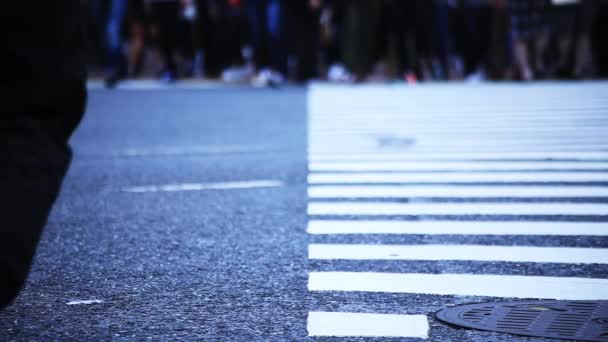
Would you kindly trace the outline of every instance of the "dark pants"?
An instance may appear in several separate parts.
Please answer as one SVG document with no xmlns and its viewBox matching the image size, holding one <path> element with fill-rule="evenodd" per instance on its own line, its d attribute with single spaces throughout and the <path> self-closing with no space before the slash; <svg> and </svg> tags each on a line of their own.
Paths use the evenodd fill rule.
<svg viewBox="0 0 608 342">
<path fill-rule="evenodd" d="M 251 39 L 254 47 L 254 60 L 257 69 L 270 68 L 283 74 L 287 74 L 287 53 L 285 44 L 286 12 L 285 7 L 281 1 L 275 0 L 249 0 L 247 3 L 247 8 Z"/>
<path fill-rule="evenodd" d="M 175 74 L 177 71 L 177 67 L 173 55 L 177 48 L 179 16 L 179 3 L 176 1 L 171 1 L 167 2 L 156 2 L 152 4 L 151 10 L 153 19 L 158 26 L 159 34 L 159 45 L 163 60 L 165 64 L 164 66 L 165 70 Z"/>
<path fill-rule="evenodd" d="M 2 189 L 0 193 L 0 202 L 3 206 L 0 214 L 0 308 L 10 304 L 25 282 L 41 233 L 53 204 L 58 194 L 71 159 L 71 152 L 67 141 L 81 120 L 86 100 L 86 90 L 82 81 L 63 87 L 56 87 L 62 89 L 55 104 L 33 109 L 21 108 L 17 111 L 3 113 L 0 117 L 0 155 L 0 185 Z"/>
</svg>

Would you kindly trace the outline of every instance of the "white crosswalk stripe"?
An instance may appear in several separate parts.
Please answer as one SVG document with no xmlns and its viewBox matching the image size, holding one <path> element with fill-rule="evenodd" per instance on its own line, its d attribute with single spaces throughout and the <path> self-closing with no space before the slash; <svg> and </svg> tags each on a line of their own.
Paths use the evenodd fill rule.
<svg viewBox="0 0 608 342">
<path fill-rule="evenodd" d="M 397 215 L 418 215 L 422 216 L 431 215 L 608 215 L 608 204 L 604 203 L 597 204 L 593 203 L 488 203 L 415 203 L 351 202 L 309 202 L 308 209 L 308 215 L 370 215 L 374 216 Z"/>
<path fill-rule="evenodd" d="M 309 249 L 309 259 L 316 259 L 365 260 L 458 260 L 481 261 L 528 262 L 591 264 L 608 264 L 608 248 L 588 248 L 509 246 L 456 245 L 376 245 L 354 244 L 310 244 Z"/>
<path fill-rule="evenodd" d="M 579 198 L 590 197 L 608 197 L 608 187 L 602 186 L 487 186 L 424 185 L 409 185 L 385 186 L 381 185 L 317 186 L 311 185 L 308 189 L 308 195 L 310 199 L 321 198 L 401 198 L 424 197 L 439 197 L 452 198 L 467 197 L 502 198 L 506 197 L 513 198 L 527 198 L 550 197 L 554 198 L 567 197 L 575 197 Z"/>
<path fill-rule="evenodd" d="M 503 162 L 487 163 L 482 164 L 471 162 L 464 163 L 460 162 L 418 162 L 382 162 L 336 163 L 309 163 L 309 171 L 313 172 L 326 171 L 340 172 L 381 171 L 443 171 L 519 171 L 568 170 L 590 171 L 595 170 L 608 170 L 608 163 L 604 162 L 583 163 L 571 162 L 511 162 L 507 163 Z"/>
<path fill-rule="evenodd" d="M 608 279 L 564 277 L 494 275 L 452 274 L 378 273 L 372 272 L 311 272 L 309 276 L 309 291 L 346 291 L 369 292 L 388 292 L 422 294 L 500 297 L 513 298 L 528 298 L 582 300 L 608 300 Z"/>
<path fill-rule="evenodd" d="M 601 182 L 608 182 L 608 173 L 574 172 L 559 172 L 545 173 L 515 172 L 493 173 L 484 172 L 472 173 L 428 172 L 420 172 L 402 173 L 396 172 L 390 173 L 371 172 L 367 173 L 310 173 L 307 180 L 311 184 L 341 184 L 384 183 L 496 183 L 578 183 Z"/>
<path fill-rule="evenodd" d="M 402 221 L 394 220 L 390 221 L 380 220 L 320 220 L 310 219 L 308 223 L 307 232 L 314 235 L 334 234 L 366 234 L 435 235 L 513 235 L 532 236 L 536 235 L 545 236 L 608 236 L 608 222 L 570 222 L 542 221 L 452 221 Z"/>
<path fill-rule="evenodd" d="M 372 86 L 350 87 L 315 85 L 309 89 L 308 178 L 308 232 L 312 238 L 307 254 L 312 266 L 309 273 L 308 290 L 320 295 L 333 293 L 400 294 L 404 296 L 461 296 L 460 304 L 469 297 L 527 298 L 581 300 L 608 300 L 608 280 L 605 272 L 608 261 L 608 135 L 608 86 L 604 83 L 573 85 L 547 83 L 527 86 L 511 85 L 392 87 Z M 333 312 L 322 307 L 308 314 L 309 336 L 429 337 L 433 333 L 425 316 L 433 313 L 423 308 L 408 308 L 408 315 L 377 312 L 364 302 L 344 303 L 345 307 L 361 305 L 368 308 L 365 312 Z M 449 262 L 437 271 L 421 269 L 418 263 Z M 490 273 L 472 263 L 492 265 Z M 528 266 L 533 265 L 540 272 L 528 274 Z M 541 245 L 535 244 L 545 238 L 549 239 Z"/>
</svg>

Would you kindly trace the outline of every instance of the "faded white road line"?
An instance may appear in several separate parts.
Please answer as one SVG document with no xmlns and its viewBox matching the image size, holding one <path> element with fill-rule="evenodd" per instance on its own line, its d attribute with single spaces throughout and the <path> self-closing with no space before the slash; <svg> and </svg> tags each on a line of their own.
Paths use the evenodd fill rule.
<svg viewBox="0 0 608 342">
<path fill-rule="evenodd" d="M 284 185 L 281 181 L 271 180 L 258 180 L 254 181 L 227 182 L 211 183 L 190 183 L 178 184 L 156 185 L 144 186 L 124 187 L 121 191 L 136 193 L 159 192 L 197 191 L 208 190 L 223 190 L 240 189 L 261 188 L 280 187 Z"/>
<path fill-rule="evenodd" d="M 307 327 L 309 336 L 362 337 L 391 337 L 414 338 L 428 338 L 429 326 L 427 317 L 424 315 L 409 315 L 387 314 L 333 312 L 309 312 L 308 316 Z"/>
<path fill-rule="evenodd" d="M 308 289 L 312 291 L 351 291 L 374 292 L 410 293 L 419 294 L 503 297 L 516 298 L 558 299 L 569 300 L 608 300 L 608 279 L 564 277 L 522 276 L 500 275 L 448 274 L 381 273 L 367 272 L 311 272 L 309 276 Z"/>
<path fill-rule="evenodd" d="M 467 261 L 514 262 L 585 264 L 608 264 L 608 249 L 604 248 L 543 247 L 517 246 L 452 245 L 377 245 L 355 244 L 310 244 L 308 251 L 309 259 L 340 260 L 422 260 L 437 261 L 444 260 Z"/>
<path fill-rule="evenodd" d="M 307 230 L 308 234 L 409 234 L 432 235 L 535 235 L 558 236 L 608 236 L 608 222 L 550 222 L 534 221 L 530 222 L 522 221 L 398 221 L 376 220 L 309 220 Z"/>
</svg>

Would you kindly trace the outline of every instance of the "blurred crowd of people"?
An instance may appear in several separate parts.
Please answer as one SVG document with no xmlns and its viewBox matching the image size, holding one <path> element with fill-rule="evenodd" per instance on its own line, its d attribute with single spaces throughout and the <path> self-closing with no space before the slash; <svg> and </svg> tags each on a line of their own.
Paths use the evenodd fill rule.
<svg viewBox="0 0 608 342">
<path fill-rule="evenodd" d="M 315 79 L 349 82 L 401 80 L 409 83 L 438 80 L 487 80 L 586 79 L 608 76 L 608 44 L 602 33 L 608 30 L 599 18 L 608 16 L 608 3 L 600 0 L 87 0 L 89 43 L 91 71 L 103 74 L 109 87 L 122 79 L 152 75 L 168 82 L 181 78 L 199 77 L 218 78 L 228 82 L 250 82 L 260 86 L 280 84 L 288 80 L 299 82 Z"/>
</svg>

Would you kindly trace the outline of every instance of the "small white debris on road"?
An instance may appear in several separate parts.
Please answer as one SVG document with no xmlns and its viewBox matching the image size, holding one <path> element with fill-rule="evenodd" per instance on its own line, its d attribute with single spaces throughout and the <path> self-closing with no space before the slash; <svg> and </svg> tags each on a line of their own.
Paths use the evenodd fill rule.
<svg viewBox="0 0 608 342">
<path fill-rule="evenodd" d="M 81 300 L 71 301 L 65 304 L 70 305 L 83 305 L 100 304 L 104 302 L 101 300 L 93 299 L 95 300 Z"/>
</svg>

